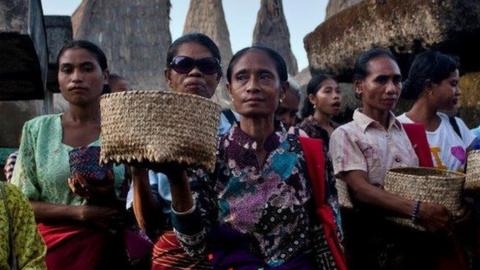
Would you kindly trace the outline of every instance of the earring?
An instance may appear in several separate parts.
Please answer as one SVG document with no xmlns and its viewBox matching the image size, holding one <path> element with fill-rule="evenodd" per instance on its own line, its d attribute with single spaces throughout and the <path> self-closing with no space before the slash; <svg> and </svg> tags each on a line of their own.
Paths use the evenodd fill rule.
<svg viewBox="0 0 480 270">
<path fill-rule="evenodd" d="M 316 104 L 313 104 L 313 108 L 316 109 Z"/>
<path fill-rule="evenodd" d="M 283 98 L 280 98 L 279 101 L 279 103 L 283 103 Z"/>
</svg>

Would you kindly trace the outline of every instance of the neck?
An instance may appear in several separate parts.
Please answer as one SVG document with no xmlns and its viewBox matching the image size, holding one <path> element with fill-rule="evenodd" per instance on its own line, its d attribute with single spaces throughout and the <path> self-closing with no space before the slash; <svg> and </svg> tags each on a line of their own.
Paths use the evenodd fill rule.
<svg viewBox="0 0 480 270">
<path fill-rule="evenodd" d="M 69 109 L 66 113 L 67 116 L 74 122 L 84 123 L 91 122 L 100 123 L 100 110 L 99 103 L 95 103 L 90 105 L 85 106 L 81 106 L 72 104 L 71 103 Z"/>
<path fill-rule="evenodd" d="M 263 150 L 263 146 L 267 137 L 274 131 L 274 126 L 273 115 L 269 115 L 268 117 L 251 117 L 253 118 L 241 116 L 240 119 L 240 129 L 247 134 L 253 138 L 257 143 L 257 145 L 262 146 L 262 147 L 257 148 Z"/>
<path fill-rule="evenodd" d="M 314 114 L 313 115 L 313 119 L 323 127 L 329 127 L 330 125 L 331 116 L 322 112 L 315 110 Z"/>
<path fill-rule="evenodd" d="M 367 107 L 363 107 L 362 110 L 362 112 L 371 118 L 375 120 L 381 124 L 385 129 L 388 129 L 389 123 L 390 112 L 389 110 L 383 111 L 385 110 L 380 110 L 373 108 Z"/>
<path fill-rule="evenodd" d="M 420 99 L 416 101 L 412 107 L 406 114 L 408 118 L 417 123 L 421 123 L 427 126 L 427 124 L 432 122 L 436 120 L 437 118 L 437 109 L 435 108 L 428 102 L 424 99 L 420 98 Z"/>
</svg>

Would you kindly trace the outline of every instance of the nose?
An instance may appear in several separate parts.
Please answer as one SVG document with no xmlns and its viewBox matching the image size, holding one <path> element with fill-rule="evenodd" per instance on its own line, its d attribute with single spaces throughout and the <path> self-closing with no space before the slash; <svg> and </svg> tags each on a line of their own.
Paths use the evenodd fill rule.
<svg viewBox="0 0 480 270">
<path fill-rule="evenodd" d="M 456 97 L 459 97 L 461 94 L 461 88 L 458 86 L 456 86 L 455 89 L 455 93 L 454 93 Z"/>
<path fill-rule="evenodd" d="M 400 90 L 400 86 L 394 83 L 393 80 L 389 80 L 386 86 L 386 92 L 389 96 L 390 95 L 398 94 Z"/>
<path fill-rule="evenodd" d="M 197 66 L 194 66 L 192 70 L 188 73 L 188 76 L 196 76 L 194 77 L 202 76 L 203 74 L 198 68 Z"/>
<path fill-rule="evenodd" d="M 256 76 L 251 76 L 247 84 L 247 92 L 255 92 L 259 91 L 259 88 L 258 83 L 255 77 Z"/>
<path fill-rule="evenodd" d="M 72 73 L 72 82 L 80 82 L 84 79 L 83 78 L 82 72 L 78 69 L 74 69 Z"/>
</svg>

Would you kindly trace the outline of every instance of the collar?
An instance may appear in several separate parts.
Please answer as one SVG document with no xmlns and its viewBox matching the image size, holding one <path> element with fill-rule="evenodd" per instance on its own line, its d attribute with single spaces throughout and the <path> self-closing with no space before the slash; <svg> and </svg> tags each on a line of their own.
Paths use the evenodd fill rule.
<svg viewBox="0 0 480 270">
<path fill-rule="evenodd" d="M 371 127 L 374 128 L 382 128 L 384 129 L 382 125 L 377 121 L 371 118 L 365 114 L 359 109 L 361 108 L 357 108 L 354 112 L 353 117 L 353 121 L 357 123 L 365 134 L 367 128 Z M 389 131 L 393 128 L 395 128 L 401 130 L 401 124 L 396 118 L 394 114 L 390 111 L 389 114 L 389 122 L 387 131 Z"/>
</svg>

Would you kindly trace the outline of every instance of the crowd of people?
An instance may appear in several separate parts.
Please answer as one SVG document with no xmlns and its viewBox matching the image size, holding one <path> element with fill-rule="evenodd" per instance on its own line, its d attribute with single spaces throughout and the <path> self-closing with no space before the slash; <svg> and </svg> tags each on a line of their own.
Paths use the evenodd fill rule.
<svg viewBox="0 0 480 270">
<path fill-rule="evenodd" d="M 453 58 L 437 51 L 428 50 L 416 56 L 407 76 L 403 76 L 395 58 L 388 50 L 376 48 L 360 53 L 353 68 L 353 90 L 361 105 L 353 112 L 353 120 L 342 125 L 332 120 L 341 110 L 343 94 L 334 76 L 321 73 L 312 77 L 303 94 L 298 84 L 288 76 L 286 65 L 281 55 L 268 47 L 256 45 L 237 51 L 229 62 L 226 74 L 222 74 L 222 61 L 219 48 L 208 36 L 192 32 L 175 40 L 168 48 L 165 71 L 166 81 L 171 91 L 211 98 L 224 75 L 233 107 L 220 113 L 216 167 L 213 173 L 176 163 L 160 164 L 139 163 L 113 165 L 98 177 L 99 169 L 92 165 L 85 172 L 75 167 L 72 152 L 85 151 L 98 160 L 98 150 L 101 145 L 100 96 L 110 92 L 128 91 L 128 79 L 109 73 L 108 62 L 101 48 L 88 41 L 78 40 L 70 42 L 61 49 L 57 58 L 59 88 L 69 107 L 66 112 L 38 117 L 24 123 L 19 150 L 7 162 L 5 173 L 11 183 L 1 183 L 0 269 L 25 269 L 267 269 L 276 270 L 299 269 L 477 269 L 480 252 L 480 209 L 476 208 L 475 194 L 468 194 L 470 202 L 461 234 L 446 208 L 438 204 L 406 199 L 383 190 L 385 174 L 390 168 L 419 166 L 426 157 L 435 168 L 464 172 L 468 153 L 475 137 L 460 118 L 447 115 L 458 106 L 459 63 Z M 431 155 L 418 157 L 402 123 L 418 123 L 424 126 Z M 338 202 L 337 185 L 340 181 L 347 186 L 354 208 L 343 208 Z M 417 231 L 394 223 L 386 217 L 405 217 L 424 227 L 426 231 Z M 402 115 L 394 116 L 393 111 L 401 96 L 414 101 L 413 106 Z"/>
</svg>

